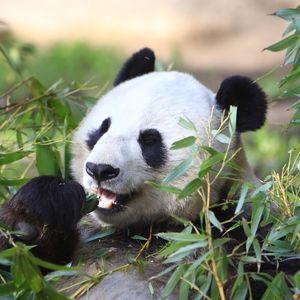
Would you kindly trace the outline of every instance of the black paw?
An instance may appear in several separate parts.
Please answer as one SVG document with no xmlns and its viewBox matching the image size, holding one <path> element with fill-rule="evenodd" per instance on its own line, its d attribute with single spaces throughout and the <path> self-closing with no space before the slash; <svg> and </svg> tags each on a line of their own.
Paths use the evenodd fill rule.
<svg viewBox="0 0 300 300">
<path fill-rule="evenodd" d="M 19 216 L 19 221 L 29 221 L 29 223 L 38 224 L 42 226 L 46 225 L 55 230 L 67 230 L 73 228 L 79 220 L 81 216 L 81 211 L 85 198 L 85 193 L 83 187 L 78 183 L 74 181 L 65 181 L 59 177 L 47 176 L 40 176 L 31 180 L 18 191 L 8 204 Z M 29 227 L 28 231 L 32 231 Z M 22 220 L 24 215 L 24 220 Z"/>
<path fill-rule="evenodd" d="M 81 211 L 85 200 L 85 193 L 83 187 L 75 181 L 65 181 L 61 178 L 50 176 L 42 176 L 33 179 L 23 186 L 7 204 L 0 210 L 0 222 L 6 225 L 16 232 L 13 238 L 27 244 L 36 246 L 31 251 L 40 258 L 54 263 L 63 264 L 69 262 L 72 258 L 76 249 L 79 239 L 77 224 L 82 215 Z M 10 247 L 10 242 L 4 235 L 0 235 L 0 250 Z M 42 271 L 47 273 L 47 270 Z"/>
</svg>

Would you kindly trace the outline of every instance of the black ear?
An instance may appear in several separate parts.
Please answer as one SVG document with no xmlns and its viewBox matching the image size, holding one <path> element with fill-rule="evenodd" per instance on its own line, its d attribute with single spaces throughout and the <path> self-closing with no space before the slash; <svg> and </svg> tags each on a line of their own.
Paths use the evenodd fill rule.
<svg viewBox="0 0 300 300">
<path fill-rule="evenodd" d="M 237 76 L 233 76 L 226 79 L 222 82 L 216 96 L 217 103 L 222 109 L 229 110 L 230 106 L 237 106 L 237 123 L 236 127 L 237 131 L 241 132 L 252 131 L 256 130 L 263 126 L 266 118 L 267 104 L 266 99 L 266 95 L 259 86 L 248 77 Z"/>
<path fill-rule="evenodd" d="M 113 84 L 115 86 L 116 86 L 125 81 L 154 71 L 155 59 L 155 55 L 153 51 L 148 48 L 144 48 L 135 53 L 126 61 L 121 69 L 118 74 Z"/>
</svg>

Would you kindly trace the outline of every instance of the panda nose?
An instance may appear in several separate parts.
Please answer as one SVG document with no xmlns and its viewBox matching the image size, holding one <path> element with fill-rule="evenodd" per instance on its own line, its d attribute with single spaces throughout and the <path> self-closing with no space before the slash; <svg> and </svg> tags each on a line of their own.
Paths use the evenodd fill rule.
<svg viewBox="0 0 300 300">
<path fill-rule="evenodd" d="M 86 165 L 86 171 L 91 177 L 95 179 L 99 182 L 107 180 L 112 179 L 118 176 L 120 169 L 118 168 L 114 168 L 113 166 L 106 164 L 97 164 L 89 162 L 87 162 Z"/>
</svg>

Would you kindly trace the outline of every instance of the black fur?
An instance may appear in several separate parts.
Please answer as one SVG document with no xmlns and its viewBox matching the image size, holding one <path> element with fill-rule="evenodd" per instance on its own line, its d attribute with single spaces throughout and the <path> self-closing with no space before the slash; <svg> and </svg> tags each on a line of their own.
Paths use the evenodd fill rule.
<svg viewBox="0 0 300 300">
<path fill-rule="evenodd" d="M 100 138 L 107 132 L 111 124 L 111 120 L 112 119 L 108 118 L 104 120 L 101 125 L 100 128 L 94 130 L 88 134 L 88 138 L 86 141 L 86 143 L 89 149 L 92 150 L 95 145 Z"/>
<path fill-rule="evenodd" d="M 126 61 L 121 69 L 118 74 L 115 80 L 113 85 L 116 86 L 125 81 L 154 71 L 155 61 L 155 55 L 153 51 L 148 48 L 144 48 L 135 53 Z"/>
<path fill-rule="evenodd" d="M 42 176 L 33 179 L 23 186 L 17 193 L 0 211 L 0 222 L 5 224 L 13 230 L 25 229 L 25 237 L 15 235 L 14 239 L 23 241 L 30 245 L 37 245 L 31 250 L 35 255 L 43 259 L 54 263 L 63 264 L 71 261 L 79 239 L 79 234 L 77 228 L 77 224 L 81 216 L 81 210 L 85 200 L 85 192 L 81 185 L 74 181 L 65 181 L 61 178 L 50 176 Z M 0 236 L 0 246 L 1 250 L 10 246 L 8 241 L 4 236 Z"/>
<path fill-rule="evenodd" d="M 146 162 L 150 167 L 157 168 L 165 164 L 167 156 L 166 149 L 166 148 L 163 143 L 162 137 L 160 133 L 160 132 L 155 129 L 146 129 L 148 130 L 141 131 L 138 140 L 142 150 L 142 154 Z"/>
<path fill-rule="evenodd" d="M 238 132 L 254 131 L 258 129 L 263 126 L 266 117 L 267 105 L 266 98 L 265 94 L 259 86 L 249 78 L 240 76 L 235 76 L 227 78 L 223 81 L 216 96 L 217 102 L 220 107 L 228 111 L 230 106 L 238 106 L 237 115 L 237 124 L 236 128 Z"/>
</svg>

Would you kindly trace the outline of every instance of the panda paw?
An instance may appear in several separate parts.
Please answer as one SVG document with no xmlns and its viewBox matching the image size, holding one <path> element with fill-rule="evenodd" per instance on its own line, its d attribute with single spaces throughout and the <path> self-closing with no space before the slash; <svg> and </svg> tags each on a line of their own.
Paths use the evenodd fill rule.
<svg viewBox="0 0 300 300">
<path fill-rule="evenodd" d="M 85 199 L 85 193 L 83 187 L 78 183 L 74 181 L 65 181 L 59 177 L 49 176 L 41 176 L 33 179 L 23 186 L 5 206 L 0 210 L 0 222 L 4 223 L 13 230 L 18 232 L 14 238 L 30 245 L 37 245 L 33 249 L 34 254 L 43 259 L 56 263 L 66 263 L 70 261 L 75 250 L 79 237 L 77 228 L 77 224 L 81 217 L 81 212 Z M 1 249 L 9 246 L 8 241 L 4 242 L 1 236 L 0 245 Z"/>
</svg>

